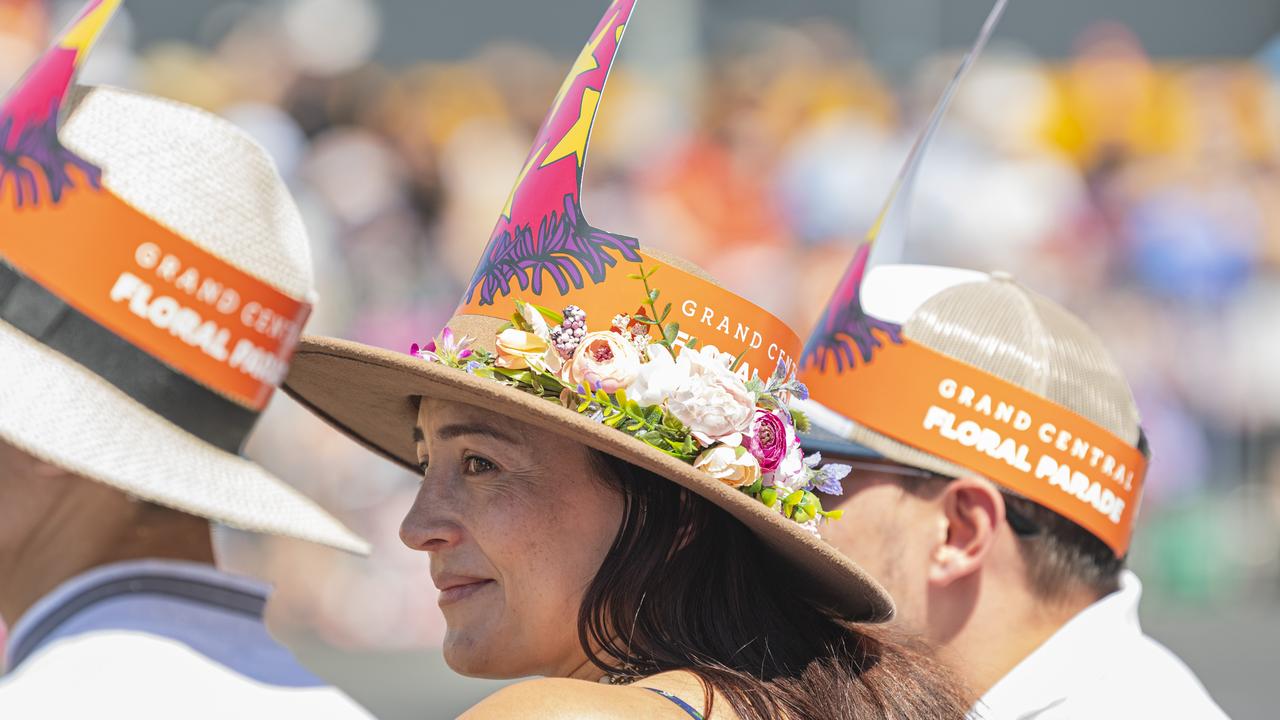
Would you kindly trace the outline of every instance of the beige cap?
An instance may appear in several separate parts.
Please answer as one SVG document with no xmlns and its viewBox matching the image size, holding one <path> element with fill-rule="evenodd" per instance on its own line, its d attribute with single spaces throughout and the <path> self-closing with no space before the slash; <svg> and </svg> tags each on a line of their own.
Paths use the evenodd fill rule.
<svg viewBox="0 0 1280 720">
<path fill-rule="evenodd" d="M 1139 414 L 1131 391 L 1120 369 L 1099 338 L 1080 319 L 1044 296 L 1027 289 L 1005 272 L 983 273 L 956 268 L 909 265 L 884 265 L 871 268 L 862 284 L 861 299 L 868 316 L 902 325 L 905 339 L 980 369 L 1071 410 L 1132 445 L 1140 444 Z M 823 398 L 814 398 L 801 406 L 811 417 L 821 439 L 810 444 L 846 455 L 866 454 L 862 447 L 893 461 L 956 477 L 974 473 L 958 465 L 904 444 L 839 415 L 821 404 Z M 841 450 L 834 441 L 838 438 L 855 444 Z"/>
</svg>

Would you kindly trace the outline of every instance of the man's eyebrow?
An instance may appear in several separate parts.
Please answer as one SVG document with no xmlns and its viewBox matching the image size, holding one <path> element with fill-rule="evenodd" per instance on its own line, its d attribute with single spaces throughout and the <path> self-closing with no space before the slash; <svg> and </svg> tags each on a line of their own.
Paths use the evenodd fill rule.
<svg viewBox="0 0 1280 720">
<path fill-rule="evenodd" d="M 513 436 L 495 428 L 488 426 L 465 424 L 454 424 L 440 427 L 434 435 L 441 440 L 449 440 L 464 436 L 472 435 L 491 438 L 513 445 L 521 444 Z M 418 433 L 422 432 L 418 428 Z"/>
</svg>

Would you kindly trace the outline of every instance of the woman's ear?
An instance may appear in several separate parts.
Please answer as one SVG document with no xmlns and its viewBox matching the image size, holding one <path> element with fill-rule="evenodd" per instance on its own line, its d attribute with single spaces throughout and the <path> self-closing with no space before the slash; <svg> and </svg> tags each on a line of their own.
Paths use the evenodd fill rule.
<svg viewBox="0 0 1280 720">
<path fill-rule="evenodd" d="M 938 500 L 940 515 L 939 537 L 931 558 L 929 570 L 929 583 L 939 586 L 945 586 L 970 575 L 980 569 L 995 541 L 999 525 L 1005 513 L 1004 500 L 998 489 L 989 481 L 975 477 L 964 477 L 948 483 Z"/>
</svg>

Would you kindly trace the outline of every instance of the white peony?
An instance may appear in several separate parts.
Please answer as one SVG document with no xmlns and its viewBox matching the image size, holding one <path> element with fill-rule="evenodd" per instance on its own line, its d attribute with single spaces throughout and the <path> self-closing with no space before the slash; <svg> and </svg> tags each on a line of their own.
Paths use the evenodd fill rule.
<svg viewBox="0 0 1280 720">
<path fill-rule="evenodd" d="M 695 468 L 733 487 L 743 487 L 753 484 L 761 475 L 759 464 L 753 455 L 741 447 L 732 447 L 724 445 L 718 445 L 706 450 L 698 456 L 694 464 Z"/>
<path fill-rule="evenodd" d="M 743 433 L 749 431 L 755 414 L 755 400 L 740 377 L 729 370 L 733 358 L 711 346 L 698 349 L 684 348 L 679 356 L 681 364 L 687 363 L 688 374 L 667 399 L 668 410 L 681 422 L 689 428 L 696 439 L 705 446 L 721 443 L 735 447 L 742 443 Z"/>
</svg>

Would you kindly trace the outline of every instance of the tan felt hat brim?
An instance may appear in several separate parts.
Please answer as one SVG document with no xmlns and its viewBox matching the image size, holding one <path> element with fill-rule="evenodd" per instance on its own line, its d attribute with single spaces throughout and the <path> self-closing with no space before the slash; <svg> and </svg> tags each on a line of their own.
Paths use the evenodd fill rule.
<svg viewBox="0 0 1280 720">
<path fill-rule="evenodd" d="M 482 407 L 516 420 L 557 432 L 669 479 L 720 506 L 749 527 L 788 564 L 814 581 L 812 588 L 818 599 L 848 619 L 864 622 L 881 622 L 893 618 L 894 608 L 891 598 L 875 580 L 833 547 L 752 498 L 628 436 L 550 401 L 487 379 L 400 353 L 337 339 L 310 336 L 301 339 L 284 390 L 336 428 L 385 457 L 416 472 L 418 463 L 412 431 L 417 421 L 418 397 L 432 397 Z"/>
<path fill-rule="evenodd" d="M 368 544 L 314 502 L 251 461 L 222 450 L 190 434 L 145 407 L 78 363 L 43 345 L 7 323 L 0 321 L 0 439 L 40 460 L 113 487 L 132 496 L 239 529 L 302 539 L 361 554 L 369 552 Z"/>
</svg>

